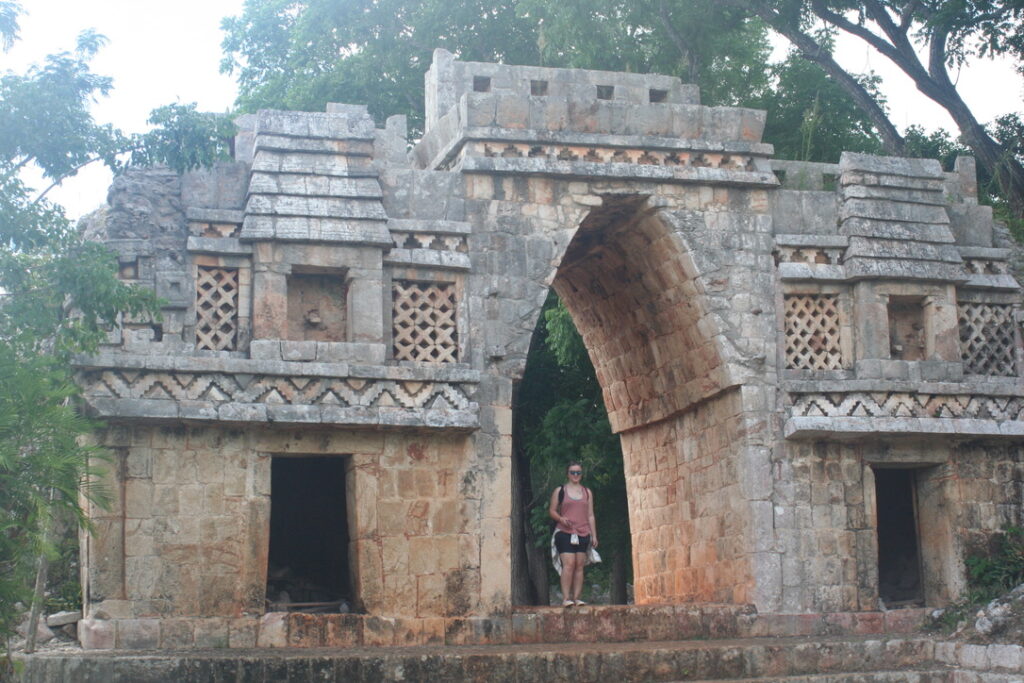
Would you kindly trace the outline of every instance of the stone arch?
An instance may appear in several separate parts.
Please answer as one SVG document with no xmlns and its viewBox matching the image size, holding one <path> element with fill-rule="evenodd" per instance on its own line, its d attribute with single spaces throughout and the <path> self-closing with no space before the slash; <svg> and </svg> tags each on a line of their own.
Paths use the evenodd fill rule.
<svg viewBox="0 0 1024 683">
<path fill-rule="evenodd" d="M 766 602 L 755 566 L 765 561 L 755 556 L 750 527 L 771 529 L 768 484 L 752 492 L 750 468 L 767 471 L 769 448 L 758 448 L 750 437 L 767 425 L 755 400 L 763 394 L 749 389 L 751 363 L 764 365 L 772 341 L 774 321 L 770 287 L 761 287 L 756 303 L 734 308 L 730 302 L 741 294 L 730 282 L 755 282 L 751 273 L 762 266 L 739 263 L 721 248 L 739 235 L 768 229 L 756 215 L 747 214 L 730 221 L 709 212 L 684 208 L 683 198 L 700 190 L 682 190 L 675 202 L 638 193 L 608 195 L 582 219 L 550 279 L 582 335 L 602 389 L 612 428 L 622 440 L 633 549 L 636 602 Z M 752 309 L 757 325 L 749 324 Z"/>
</svg>

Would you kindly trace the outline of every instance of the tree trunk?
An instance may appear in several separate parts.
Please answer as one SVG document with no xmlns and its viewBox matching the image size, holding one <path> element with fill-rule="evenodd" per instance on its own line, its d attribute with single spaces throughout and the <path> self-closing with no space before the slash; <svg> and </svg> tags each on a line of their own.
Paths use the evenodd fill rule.
<svg viewBox="0 0 1024 683">
<path fill-rule="evenodd" d="M 627 558 L 624 552 L 616 552 L 613 556 L 610 577 L 610 596 L 609 600 L 611 604 L 627 604 L 628 599 L 627 588 Z"/>
<path fill-rule="evenodd" d="M 788 39 L 801 53 L 804 58 L 817 64 L 848 93 L 857 105 L 869 118 L 880 134 L 886 152 L 893 155 L 902 154 L 904 147 L 904 140 L 879 104 L 861 84 L 835 61 L 829 51 L 810 36 L 779 18 L 773 11 L 755 3 L 754 11 L 776 31 Z"/>
<path fill-rule="evenodd" d="M 530 576 L 527 545 L 528 513 L 526 502 L 530 499 L 524 483 L 523 469 L 528 471 L 529 465 L 522 452 L 519 430 L 514 425 L 512 450 L 511 471 L 512 486 L 511 497 L 511 595 L 513 605 L 531 605 L 536 603 L 535 590 Z M 513 391 L 513 407 L 517 402 L 518 382 Z"/>
</svg>

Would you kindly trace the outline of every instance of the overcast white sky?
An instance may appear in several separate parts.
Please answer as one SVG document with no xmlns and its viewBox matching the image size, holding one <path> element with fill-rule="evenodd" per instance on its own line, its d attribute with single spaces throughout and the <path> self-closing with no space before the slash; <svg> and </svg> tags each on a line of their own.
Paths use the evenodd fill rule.
<svg viewBox="0 0 1024 683">
<path fill-rule="evenodd" d="M 28 64 L 40 61 L 46 54 L 72 48 L 79 31 L 92 27 L 110 39 L 93 63 L 94 72 L 114 77 L 114 93 L 94 106 L 96 120 L 109 122 L 127 132 L 142 132 L 151 109 L 172 102 L 198 102 L 201 110 L 226 111 L 235 99 L 234 80 L 219 73 L 221 32 L 219 27 L 222 17 L 241 14 L 242 0 L 22 0 L 28 14 L 22 18 L 21 41 L 7 54 L 0 53 L 0 70 L 23 71 Z M 918 93 L 911 82 L 883 58 L 862 43 L 852 40 L 840 44 L 838 59 L 847 68 L 859 72 L 874 69 L 883 75 L 892 118 L 899 128 L 918 123 L 931 130 L 942 126 L 952 130 L 952 123 L 941 109 Z M 985 61 L 959 73 L 958 87 L 981 120 L 986 122 L 1005 112 L 1022 111 L 1022 81 L 1010 64 Z M 109 176 L 97 169 L 69 182 L 49 196 L 66 205 L 69 215 L 76 218 L 103 203 Z"/>
</svg>

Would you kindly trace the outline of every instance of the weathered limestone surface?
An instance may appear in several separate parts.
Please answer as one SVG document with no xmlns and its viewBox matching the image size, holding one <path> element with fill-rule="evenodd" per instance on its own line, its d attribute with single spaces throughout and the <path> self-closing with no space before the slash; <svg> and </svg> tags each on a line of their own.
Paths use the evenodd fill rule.
<svg viewBox="0 0 1024 683">
<path fill-rule="evenodd" d="M 96 437 L 115 454 L 108 476 L 113 506 L 89 511 L 98 533 L 86 542 L 84 643 L 95 648 L 458 643 L 463 629 L 479 629 L 483 642 L 505 642 L 510 606 L 512 399 L 544 299 L 554 286 L 582 333 L 624 452 L 638 604 L 747 603 L 766 614 L 877 612 L 880 594 L 877 471 L 905 470 L 916 500 L 921 603 L 944 605 L 963 591 L 965 550 L 986 543 L 1004 523 L 1020 523 L 1024 387 L 1021 381 L 1020 289 L 1008 266 L 1011 244 L 987 207 L 978 206 L 974 164 L 967 158 L 945 173 L 936 162 L 845 154 L 837 165 L 771 160 L 772 146 L 760 142 L 764 112 L 702 106 L 696 89 L 670 77 L 469 63 L 438 50 L 427 78 L 427 131 L 410 149 L 402 116 L 377 128 L 363 106 L 333 104 L 323 113 L 265 111 L 240 118 L 235 162 L 181 177 L 162 170 L 132 171 L 114 182 L 106 209 L 89 221 L 88 234 L 116 251 L 123 279 L 151 287 L 165 300 L 160 320 L 125 318 L 94 357 L 78 359 L 87 409 L 112 423 Z M 317 456 L 343 462 L 350 597 L 360 615 L 323 617 L 266 612 L 272 461 Z"/>
</svg>

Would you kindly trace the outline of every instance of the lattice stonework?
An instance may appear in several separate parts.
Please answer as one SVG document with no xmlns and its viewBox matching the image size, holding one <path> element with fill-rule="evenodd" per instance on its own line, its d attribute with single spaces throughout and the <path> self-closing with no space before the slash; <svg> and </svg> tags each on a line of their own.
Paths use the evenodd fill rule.
<svg viewBox="0 0 1024 683">
<path fill-rule="evenodd" d="M 197 348 L 203 350 L 235 350 L 238 336 L 239 298 L 239 269 L 207 266 L 197 266 L 196 303 L 197 321 L 196 328 Z"/>
<path fill-rule="evenodd" d="M 458 348 L 455 285 L 450 283 L 428 283 L 396 280 L 393 284 L 394 359 L 426 362 L 457 362 Z"/>
<path fill-rule="evenodd" d="M 800 294 L 785 296 L 785 338 L 786 368 L 793 369 L 824 370 L 844 367 L 841 346 L 841 329 L 839 315 L 838 294 Z"/>
<path fill-rule="evenodd" d="M 962 303 L 959 306 L 959 321 L 961 348 L 965 372 L 969 374 L 1004 376 L 1016 376 L 1015 363 L 1015 329 L 1012 306 L 1004 304 Z"/>
</svg>

